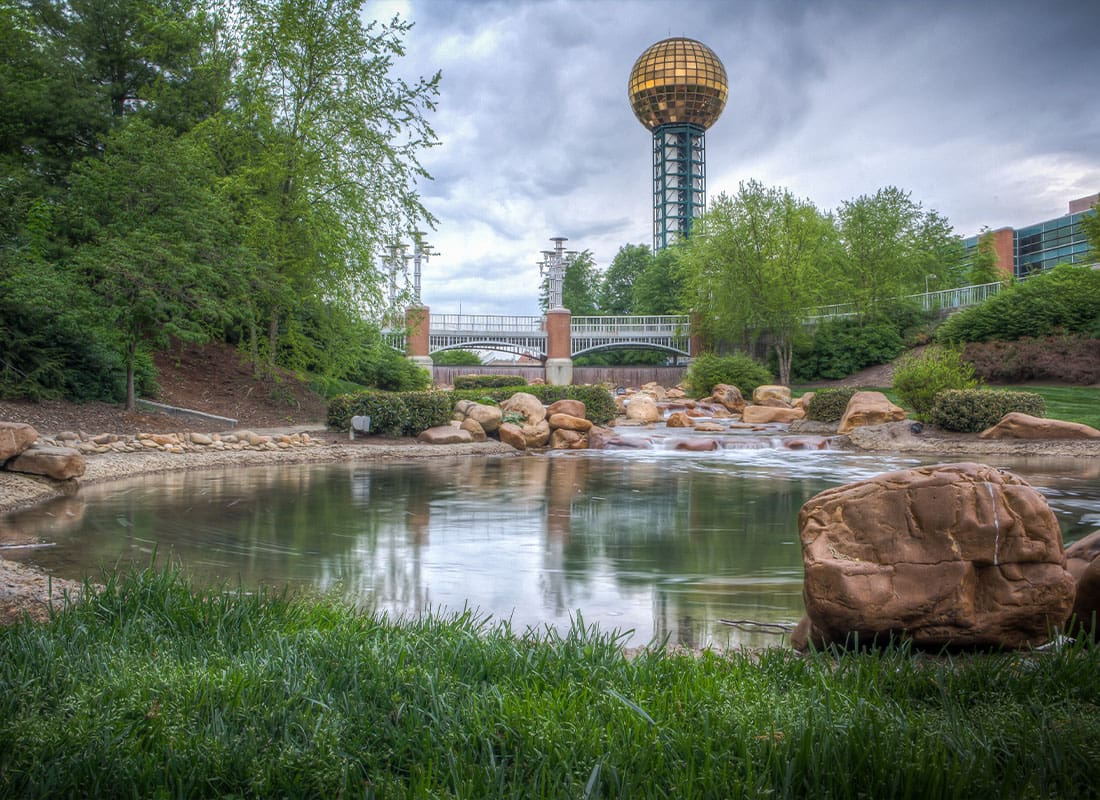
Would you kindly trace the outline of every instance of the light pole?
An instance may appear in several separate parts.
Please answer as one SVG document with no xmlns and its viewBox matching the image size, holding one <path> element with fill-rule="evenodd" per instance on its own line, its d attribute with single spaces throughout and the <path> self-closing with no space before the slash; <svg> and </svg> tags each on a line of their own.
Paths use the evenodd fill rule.
<svg viewBox="0 0 1100 800">
<path fill-rule="evenodd" d="M 929 279 L 938 279 L 936 274 L 926 274 L 925 279 L 925 294 L 929 294 L 929 288 L 928 283 Z"/>
<path fill-rule="evenodd" d="M 431 246 L 424 239 L 425 233 L 421 231 L 416 231 L 413 235 L 413 252 L 411 257 L 414 267 L 413 300 L 415 305 L 421 305 L 421 263 L 427 261 L 429 257 L 433 255 L 438 256 L 439 252 L 431 253 Z"/>
<path fill-rule="evenodd" d="M 576 255 L 575 251 L 564 251 L 564 242 L 569 240 L 565 237 L 551 237 L 551 241 L 554 242 L 554 249 L 541 251 L 543 258 L 542 262 L 537 262 L 540 268 L 540 276 L 548 277 L 548 309 L 555 309 L 563 307 L 563 298 L 562 294 L 564 274 L 569 259 Z"/>
</svg>

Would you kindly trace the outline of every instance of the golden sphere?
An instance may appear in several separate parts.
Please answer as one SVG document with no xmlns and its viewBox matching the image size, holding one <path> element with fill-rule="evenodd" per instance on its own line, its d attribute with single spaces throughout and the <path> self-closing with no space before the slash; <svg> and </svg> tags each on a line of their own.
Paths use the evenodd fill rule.
<svg viewBox="0 0 1100 800">
<path fill-rule="evenodd" d="M 664 124 L 692 124 L 707 129 L 718 119 L 725 105 L 728 94 L 727 76 L 723 65 L 714 52 L 700 42 L 687 38 L 677 37 L 660 41 L 644 51 L 634 64 L 629 79 L 630 102 L 637 117 L 651 131 Z"/>
</svg>

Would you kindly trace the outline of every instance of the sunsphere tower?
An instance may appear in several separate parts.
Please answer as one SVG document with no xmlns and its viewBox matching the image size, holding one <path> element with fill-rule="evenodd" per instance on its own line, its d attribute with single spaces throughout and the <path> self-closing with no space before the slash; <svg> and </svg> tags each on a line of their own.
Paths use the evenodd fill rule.
<svg viewBox="0 0 1100 800">
<path fill-rule="evenodd" d="M 708 47 L 692 39 L 677 37 L 657 42 L 642 53 L 633 66 L 629 80 L 629 97 L 634 112 L 643 125 L 653 133 L 653 247 L 656 252 L 690 233 L 693 219 L 705 209 L 705 132 L 720 116 L 728 95 L 727 77 L 723 64 Z"/>
</svg>

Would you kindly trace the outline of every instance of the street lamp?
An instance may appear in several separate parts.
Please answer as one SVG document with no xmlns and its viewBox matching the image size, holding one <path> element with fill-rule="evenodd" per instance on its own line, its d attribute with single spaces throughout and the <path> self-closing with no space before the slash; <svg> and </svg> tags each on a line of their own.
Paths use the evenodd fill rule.
<svg viewBox="0 0 1100 800">
<path fill-rule="evenodd" d="M 563 307 L 563 296 L 562 296 L 564 273 L 569 260 L 576 255 L 576 251 L 564 251 L 564 242 L 569 240 L 565 237 L 551 237 L 551 241 L 554 242 L 554 249 L 541 251 L 543 258 L 542 262 L 537 262 L 540 268 L 540 275 L 548 278 L 548 309 L 555 309 Z"/>
<path fill-rule="evenodd" d="M 415 305 L 419 306 L 421 303 L 421 261 L 426 262 L 431 255 L 437 256 L 441 254 L 431 252 L 431 246 L 424 239 L 425 233 L 421 231 L 415 231 L 413 234 L 413 252 L 411 257 L 414 267 L 414 274 L 413 297 Z"/>
<path fill-rule="evenodd" d="M 929 290 L 928 283 L 929 279 L 937 279 L 937 275 L 933 274 L 926 274 L 925 279 L 925 294 L 929 294 Z"/>
</svg>

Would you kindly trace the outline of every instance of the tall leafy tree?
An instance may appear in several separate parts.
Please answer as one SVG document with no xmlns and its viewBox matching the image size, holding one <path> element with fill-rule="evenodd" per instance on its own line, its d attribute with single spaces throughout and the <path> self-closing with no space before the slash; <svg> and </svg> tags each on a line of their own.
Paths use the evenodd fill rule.
<svg viewBox="0 0 1100 800">
<path fill-rule="evenodd" d="M 136 117 L 109 136 L 103 157 L 86 159 L 73 170 L 68 213 L 81 241 L 71 260 L 83 283 L 91 287 L 111 321 L 113 333 L 126 363 L 126 407 L 135 408 L 135 368 L 140 352 L 166 343 L 169 336 L 195 341 L 205 339 L 212 324 L 227 315 L 226 298 L 230 296 L 237 250 L 224 208 L 218 204 L 201 151 L 188 139 L 174 137 L 168 130 Z"/>
<path fill-rule="evenodd" d="M 1100 264 L 1100 202 L 1092 207 L 1092 213 L 1082 216 L 1080 223 L 1091 245 L 1091 258 Z"/>
<path fill-rule="evenodd" d="M 633 313 L 641 315 L 663 315 L 684 313 L 689 306 L 689 302 L 685 297 L 685 287 L 679 264 L 679 256 L 682 246 L 681 242 L 660 251 L 651 257 L 635 280 L 632 289 L 632 303 Z"/>
<path fill-rule="evenodd" d="M 654 257 L 647 245 L 626 244 L 620 248 L 604 275 L 599 298 L 599 304 L 603 313 L 611 315 L 627 315 L 632 313 L 634 306 L 634 287 L 637 279 L 646 269 Z"/>
<path fill-rule="evenodd" d="M 767 187 L 755 181 L 742 183 L 736 196 L 719 195 L 683 248 L 680 261 L 692 305 L 706 331 L 716 340 L 737 341 L 746 333 L 750 339 L 765 337 L 777 354 L 780 381 L 789 384 L 794 343 L 801 330 L 807 309 L 821 299 L 823 278 L 837 257 L 836 232 L 831 218 L 808 201 L 797 199 L 787 189 Z"/>
<path fill-rule="evenodd" d="M 997 255 L 994 248 L 994 240 L 987 228 L 983 228 L 979 235 L 977 247 L 970 255 L 967 279 L 970 284 L 975 285 L 990 283 L 1001 280 L 1004 276 L 998 267 Z"/>
<path fill-rule="evenodd" d="M 287 315 L 292 315 L 297 299 L 306 294 L 355 309 L 380 300 L 374 262 L 386 242 L 433 221 L 417 196 L 416 181 L 430 177 L 419 163 L 420 153 L 437 142 L 426 115 L 434 109 L 440 75 L 411 84 L 390 75 L 394 60 L 404 54 L 403 39 L 410 25 L 395 19 L 388 24 L 364 23 L 364 0 L 242 0 L 243 71 L 240 77 L 241 119 L 258 140 L 247 152 L 237 174 L 249 185 L 236 193 L 242 202 L 241 216 L 251 227 L 250 239 L 257 256 L 257 314 L 267 319 L 267 359 L 275 361 Z"/>
<path fill-rule="evenodd" d="M 923 290 L 923 277 L 930 274 L 947 275 L 959 264 L 963 252 L 961 240 L 953 235 L 951 226 L 946 219 L 933 210 L 926 210 L 907 193 L 895 187 L 885 187 L 871 196 L 864 195 L 842 204 L 835 215 L 844 253 L 837 288 L 839 296 L 856 303 L 861 309 L 870 310 L 876 302 Z"/>
</svg>

